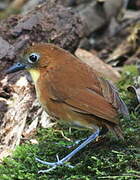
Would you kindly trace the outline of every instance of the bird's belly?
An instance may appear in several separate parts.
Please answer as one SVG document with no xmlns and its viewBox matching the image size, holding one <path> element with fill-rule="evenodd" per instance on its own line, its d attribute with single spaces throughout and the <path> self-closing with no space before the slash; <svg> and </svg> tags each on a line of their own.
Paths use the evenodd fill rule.
<svg viewBox="0 0 140 180">
<path fill-rule="evenodd" d="M 98 122 L 94 119 L 90 117 L 87 115 L 88 116 L 81 114 L 80 114 L 68 109 L 66 105 L 62 103 L 57 103 L 53 104 L 49 102 L 46 102 L 45 106 L 44 104 L 43 106 L 46 112 L 48 112 L 49 115 L 54 117 L 58 119 L 58 121 L 62 121 L 69 124 L 69 125 L 74 126 L 80 128 L 86 128 L 94 130 L 97 130 L 98 128 Z"/>
<path fill-rule="evenodd" d="M 40 89 L 37 89 L 37 86 L 36 88 L 37 96 L 41 104 L 44 109 L 49 115 L 54 117 L 58 119 L 60 120 L 58 121 L 63 121 L 73 126 L 79 127 L 82 128 L 86 128 L 94 130 L 97 130 L 99 126 L 99 121 L 97 121 L 97 119 L 93 117 L 92 118 L 88 115 L 82 114 L 83 113 L 78 113 L 70 109 L 65 103 L 61 102 L 56 102 L 52 100 L 48 97 L 46 91 L 45 94 L 41 93 L 40 94 Z"/>
<path fill-rule="evenodd" d="M 92 122 L 90 117 L 89 119 L 89 117 L 82 114 L 77 113 L 79 114 L 76 113 L 76 112 L 69 112 L 71 113 L 67 113 L 66 116 L 67 116 L 64 120 L 65 122 L 66 120 L 69 124 L 78 128 L 86 128 L 91 129 L 96 131 L 98 128 L 98 126 L 96 120 L 92 119 Z"/>
</svg>

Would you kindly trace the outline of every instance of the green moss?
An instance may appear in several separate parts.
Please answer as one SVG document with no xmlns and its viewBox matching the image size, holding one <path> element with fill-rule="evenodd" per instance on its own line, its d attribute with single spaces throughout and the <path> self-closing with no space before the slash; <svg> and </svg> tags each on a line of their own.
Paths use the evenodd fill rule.
<svg viewBox="0 0 140 180">
<path fill-rule="evenodd" d="M 71 159 L 69 163 L 76 166 L 72 169 L 65 167 L 60 167 L 51 172 L 44 174 L 37 174 L 38 170 L 43 169 L 49 168 L 35 161 L 35 157 L 48 161 L 56 161 L 56 154 L 59 154 L 60 158 L 64 157 L 76 147 L 67 148 L 68 145 L 72 145 L 72 143 L 63 138 L 59 130 L 63 130 L 65 136 L 69 138 L 74 141 L 76 139 L 81 139 L 88 136 L 91 133 L 88 131 L 84 131 L 72 129 L 72 133 L 69 133 L 69 129 L 65 125 L 60 127 L 58 124 L 55 128 L 45 129 L 39 129 L 35 137 L 39 142 L 39 144 L 34 145 L 27 142 L 17 147 L 15 151 L 11 157 L 5 158 L 3 162 L 0 166 L 0 180 L 15 180 L 19 179 L 28 180 L 54 180 L 58 179 L 73 180 L 113 179 L 122 180 L 135 180 L 140 179 L 140 140 L 139 142 L 140 135 L 139 118 L 139 114 L 131 110 L 130 120 L 126 119 L 121 120 L 122 127 L 124 131 L 125 141 L 127 142 L 122 142 L 115 139 L 113 135 L 110 132 L 105 139 L 98 144 L 96 143 L 92 143 L 86 147 Z M 130 107 L 134 106 L 133 101 L 129 96 L 127 89 L 128 86 L 133 84 L 133 78 L 137 75 L 136 68 L 132 67 L 125 67 L 122 76 L 122 80 L 118 84 L 122 98 L 125 100 L 130 110 L 133 109 Z"/>
</svg>

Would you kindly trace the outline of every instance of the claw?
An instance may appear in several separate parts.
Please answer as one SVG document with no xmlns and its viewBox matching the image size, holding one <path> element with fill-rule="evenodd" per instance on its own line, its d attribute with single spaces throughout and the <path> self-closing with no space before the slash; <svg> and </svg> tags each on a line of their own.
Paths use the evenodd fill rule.
<svg viewBox="0 0 140 180">
<path fill-rule="evenodd" d="M 51 166 L 55 166 L 57 162 L 55 162 L 53 163 L 41 160 L 38 158 L 36 158 L 34 159 L 42 164 Z"/>
<path fill-rule="evenodd" d="M 64 164 L 66 163 L 61 161 L 63 160 L 60 160 L 58 155 L 56 155 L 57 160 L 58 161 L 53 163 L 49 162 L 43 161 L 38 158 L 35 158 L 38 162 L 43 163 L 41 164 L 52 166 L 52 167 L 46 170 L 41 170 L 37 172 L 40 173 L 46 173 L 51 171 L 58 167 L 58 166 L 62 166 L 62 165 L 66 166 L 70 168 L 74 168 L 74 166 L 68 164 Z"/>
</svg>

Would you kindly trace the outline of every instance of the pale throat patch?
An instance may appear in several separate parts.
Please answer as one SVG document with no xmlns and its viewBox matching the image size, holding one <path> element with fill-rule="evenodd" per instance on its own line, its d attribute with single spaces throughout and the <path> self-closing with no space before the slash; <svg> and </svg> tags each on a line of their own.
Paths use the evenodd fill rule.
<svg viewBox="0 0 140 180">
<path fill-rule="evenodd" d="M 32 69 L 27 70 L 29 71 L 34 82 L 35 83 L 36 83 L 40 75 L 40 72 L 38 70 Z"/>
</svg>

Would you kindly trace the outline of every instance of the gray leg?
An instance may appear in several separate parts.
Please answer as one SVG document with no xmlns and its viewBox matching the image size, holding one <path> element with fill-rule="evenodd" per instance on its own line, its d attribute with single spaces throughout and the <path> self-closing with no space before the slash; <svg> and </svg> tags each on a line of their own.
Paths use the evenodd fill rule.
<svg viewBox="0 0 140 180">
<path fill-rule="evenodd" d="M 65 146 L 67 149 L 68 147 L 68 149 L 80 144 L 80 143 L 84 142 L 87 138 L 85 138 L 78 140 L 74 141 L 72 145 Z"/>
<path fill-rule="evenodd" d="M 99 128 L 95 133 L 91 135 L 80 145 L 70 153 L 66 156 L 60 160 L 58 156 L 56 156 L 57 158 L 57 162 L 52 163 L 50 162 L 43 161 L 37 158 L 36 159 L 37 161 L 45 165 L 48 165 L 53 167 L 47 170 L 40 170 L 39 173 L 45 173 L 50 171 L 54 169 L 58 166 L 63 165 L 73 168 L 73 166 L 65 164 L 64 163 L 71 159 L 74 155 L 78 152 L 88 144 L 94 140 L 98 136 L 100 131 L 99 132 Z"/>
</svg>

